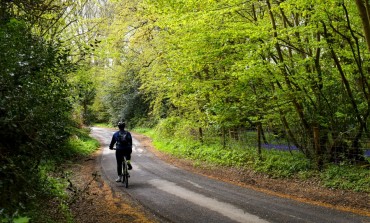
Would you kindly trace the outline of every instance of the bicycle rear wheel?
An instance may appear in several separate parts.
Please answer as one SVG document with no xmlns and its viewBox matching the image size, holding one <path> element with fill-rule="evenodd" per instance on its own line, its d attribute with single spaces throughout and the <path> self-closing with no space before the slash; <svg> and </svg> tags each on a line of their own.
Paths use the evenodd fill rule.
<svg viewBox="0 0 370 223">
<path fill-rule="evenodd" d="M 129 176 L 127 171 L 126 171 L 123 178 L 124 178 L 125 187 L 128 188 L 128 176 Z"/>
<path fill-rule="evenodd" d="M 125 183 L 125 178 L 126 180 L 125 175 L 125 163 L 126 163 L 124 159 L 122 162 L 122 168 L 121 181 L 124 185 Z"/>
<path fill-rule="evenodd" d="M 123 169 L 122 174 L 123 172 L 122 177 L 123 175 L 122 179 L 122 183 L 126 186 L 124 187 L 128 188 L 128 167 L 126 158 L 124 158 L 123 163 Z"/>
</svg>

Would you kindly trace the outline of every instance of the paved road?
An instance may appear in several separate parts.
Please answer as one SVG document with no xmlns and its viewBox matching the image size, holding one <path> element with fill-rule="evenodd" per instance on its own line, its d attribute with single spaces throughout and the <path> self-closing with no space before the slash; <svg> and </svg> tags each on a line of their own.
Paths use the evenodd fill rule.
<svg viewBox="0 0 370 223">
<path fill-rule="evenodd" d="M 147 208 L 163 222 L 199 223 L 204 222 L 220 223 L 239 222 L 245 223 L 284 222 L 292 223 L 297 222 L 343 223 L 370 222 L 370 217 L 359 216 L 322 207 L 305 204 L 291 200 L 277 197 L 212 179 L 186 171 L 165 163 L 141 146 L 135 138 L 132 159 L 133 169 L 130 173 L 129 188 L 127 189 L 120 183 L 115 183 L 116 169 L 114 151 L 109 151 L 108 146 L 112 134 L 112 130 L 101 128 L 92 128 L 92 135 L 101 141 L 103 148 L 101 162 L 103 173 L 109 181 L 113 182 L 123 192 L 129 194 Z"/>
</svg>

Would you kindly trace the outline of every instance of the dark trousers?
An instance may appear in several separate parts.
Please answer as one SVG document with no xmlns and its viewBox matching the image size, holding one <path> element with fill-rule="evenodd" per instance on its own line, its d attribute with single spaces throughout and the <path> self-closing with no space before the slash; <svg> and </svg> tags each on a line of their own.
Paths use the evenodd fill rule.
<svg viewBox="0 0 370 223">
<path fill-rule="evenodd" d="M 130 160 L 131 158 L 131 153 L 132 151 L 121 149 L 120 150 L 116 150 L 116 154 L 117 168 L 117 172 L 119 176 L 122 175 L 122 167 L 123 157 L 126 157 L 126 160 Z"/>
</svg>

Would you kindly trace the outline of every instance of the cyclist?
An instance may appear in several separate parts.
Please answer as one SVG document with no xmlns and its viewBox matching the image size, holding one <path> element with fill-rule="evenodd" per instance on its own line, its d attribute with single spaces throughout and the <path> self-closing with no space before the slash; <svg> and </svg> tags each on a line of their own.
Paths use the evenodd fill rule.
<svg viewBox="0 0 370 223">
<path fill-rule="evenodd" d="M 118 122 L 117 126 L 118 126 L 119 130 L 113 134 L 111 142 L 109 147 L 112 151 L 114 145 L 116 144 L 116 153 L 117 169 L 118 177 L 115 182 L 121 182 L 122 180 L 122 166 L 123 158 L 125 155 L 127 162 L 129 171 L 133 168 L 130 162 L 132 150 L 132 137 L 130 133 L 131 132 L 125 131 L 125 122 Z"/>
</svg>

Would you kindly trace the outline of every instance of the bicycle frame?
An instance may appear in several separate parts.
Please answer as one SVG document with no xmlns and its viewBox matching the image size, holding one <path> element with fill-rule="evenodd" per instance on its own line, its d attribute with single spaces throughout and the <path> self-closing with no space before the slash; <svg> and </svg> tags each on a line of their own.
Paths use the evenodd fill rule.
<svg viewBox="0 0 370 223">
<path fill-rule="evenodd" d="M 128 178 L 130 177 L 128 171 L 128 169 L 127 160 L 125 156 L 123 156 L 122 167 L 122 183 L 124 184 L 127 189 L 128 187 Z M 113 148 L 113 150 L 118 150 L 115 148 Z"/>
</svg>

